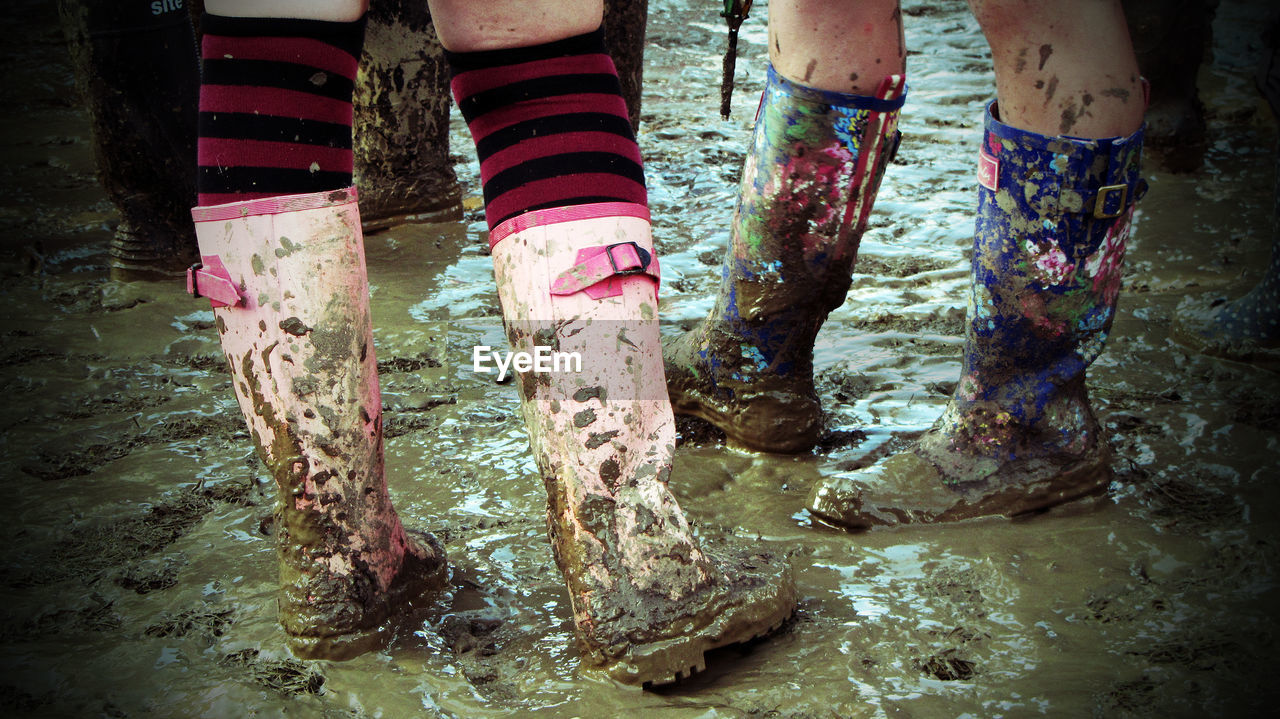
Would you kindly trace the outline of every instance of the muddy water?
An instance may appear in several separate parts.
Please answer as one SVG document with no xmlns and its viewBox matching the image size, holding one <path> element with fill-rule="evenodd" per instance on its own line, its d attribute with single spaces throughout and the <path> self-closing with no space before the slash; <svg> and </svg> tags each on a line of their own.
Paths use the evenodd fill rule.
<svg viewBox="0 0 1280 719">
<path fill-rule="evenodd" d="M 1117 451 L 1117 479 L 1107 500 L 1028 520 L 850 535 L 811 525 L 802 508 L 810 484 L 929 426 L 957 378 L 973 197 L 973 153 L 993 79 L 985 47 L 962 2 L 905 3 L 912 78 L 901 153 L 887 176 L 849 296 L 819 337 L 817 363 L 828 431 L 818 452 L 792 459 L 726 450 L 705 427 L 687 424 L 672 485 L 702 534 L 734 533 L 791 553 L 803 599 L 795 621 L 768 643 L 720 652 L 703 676 L 658 694 L 622 690 L 576 677 L 570 614 L 544 536 L 542 492 L 517 415 L 516 390 L 469 371 L 474 344 L 502 345 L 473 162 L 460 163 L 471 210 L 461 223 L 396 228 L 367 238 L 386 418 L 391 491 L 406 521 L 444 537 L 454 566 L 454 591 L 408 618 L 391 648 L 344 663 L 298 662 L 287 655 L 273 617 L 274 558 L 267 535 L 271 493 L 236 411 L 208 313 L 172 285 L 112 283 L 105 278 L 106 245 L 114 216 L 93 181 L 86 122 L 77 108 L 50 9 L 30 0 L 9 5 L 24 44 L 4 52 L 3 185 L 3 344 L 0 348 L 3 604 L 0 712 L 28 716 L 605 716 L 627 711 L 667 717 L 1204 716 L 1258 709 L 1276 697 L 1270 669 L 1275 647 L 1276 479 L 1280 469 L 1280 376 L 1191 354 L 1168 341 L 1170 322 L 1185 301 L 1244 290 L 1265 264 L 1276 126 L 1248 83 L 1260 9 L 1224 0 L 1215 31 L 1215 60 L 1202 77 L 1213 136 L 1204 170 L 1176 177 L 1151 166 L 1112 342 L 1090 374 L 1092 392 Z M 764 28 L 756 17 L 744 27 L 732 119 L 717 119 L 722 33 L 715 4 L 652 0 L 642 133 L 664 271 L 664 327 L 673 333 L 708 310 L 754 104 L 763 83 Z M 464 129 L 454 121 L 454 153 L 471 157 Z"/>
</svg>

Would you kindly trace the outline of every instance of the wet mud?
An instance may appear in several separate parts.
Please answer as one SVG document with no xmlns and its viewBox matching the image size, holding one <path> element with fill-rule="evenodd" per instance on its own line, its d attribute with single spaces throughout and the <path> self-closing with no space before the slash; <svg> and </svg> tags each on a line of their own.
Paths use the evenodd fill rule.
<svg viewBox="0 0 1280 719">
<path fill-rule="evenodd" d="M 959 378 L 982 110 L 994 87 L 987 49 L 963 2 L 903 3 L 911 96 L 901 118 L 902 145 L 881 186 L 848 296 L 819 333 L 814 363 L 825 425 L 818 450 L 795 458 L 733 451 L 707 426 L 684 420 L 670 485 L 700 537 L 738 536 L 791 559 L 800 596 L 796 617 L 770 640 L 717 651 L 694 679 L 652 693 L 579 678 L 571 609 L 546 538 L 545 495 L 520 418 L 517 386 L 470 371 L 471 347 L 504 345 L 473 160 L 458 163 L 467 214 L 461 222 L 395 227 L 367 238 L 377 355 L 382 377 L 389 489 L 407 528 L 433 532 L 445 545 L 452 567 L 452 590 L 403 618 L 389 647 L 346 662 L 302 661 L 290 655 L 277 616 L 270 472 L 253 456 L 207 305 L 190 301 L 176 284 L 112 282 L 106 265 L 116 213 L 94 178 L 92 150 L 53 7 L 25 0 L 3 10 L 17 42 L 1 50 L 4 162 L 0 177 L 0 293 L 5 305 L 0 347 L 0 473 L 5 491 L 0 517 L 0 712 L 7 716 L 460 716 L 864 717 L 1047 716 L 1159 717 L 1260 715 L 1276 703 L 1276 482 L 1280 469 L 1280 376 L 1260 368 L 1195 354 L 1170 341 L 1171 322 L 1185 304 L 1241 294 L 1256 282 L 1268 259 L 1277 130 L 1251 79 L 1265 4 L 1222 1 L 1214 29 L 1214 55 L 1200 77 L 1210 133 L 1202 169 L 1185 175 L 1147 166 L 1151 188 L 1135 216 L 1112 333 L 1087 382 L 1117 474 L 1104 498 L 1032 518 L 850 534 L 814 525 L 802 509 L 812 484 L 908 442 L 936 420 Z M 711 307 L 755 102 L 764 86 L 764 7 L 742 27 L 731 121 L 718 115 L 724 28 L 716 6 L 651 0 L 641 132 L 663 276 L 661 316 L 664 335 L 691 328 Z M 449 130 L 454 148 L 470 147 L 457 117 Z"/>
</svg>

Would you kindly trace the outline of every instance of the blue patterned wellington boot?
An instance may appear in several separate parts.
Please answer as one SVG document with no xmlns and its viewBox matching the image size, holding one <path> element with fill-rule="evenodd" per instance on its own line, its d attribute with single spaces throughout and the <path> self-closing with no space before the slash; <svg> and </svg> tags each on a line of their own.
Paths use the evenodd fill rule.
<svg viewBox="0 0 1280 719">
<path fill-rule="evenodd" d="M 876 96 L 860 96 L 805 87 L 782 78 L 771 67 L 744 169 L 732 232 L 715 306 L 706 321 L 664 347 L 667 382 L 675 413 L 699 416 L 724 430 L 731 444 L 764 451 L 799 452 L 813 447 L 821 429 L 821 413 L 813 383 L 812 354 L 816 334 L 829 313 L 845 300 L 857 251 L 882 175 L 898 144 L 897 118 L 906 95 L 903 76 L 886 76 Z"/>
<path fill-rule="evenodd" d="M 988 515 L 1017 516 L 1105 490 L 1111 478 L 1110 450 L 1091 409 L 1085 385 L 1085 369 L 1100 354 L 1114 316 L 1124 254 L 1135 203 L 1146 187 L 1140 176 L 1142 129 L 1128 137 L 1094 140 L 1042 136 L 1000 123 L 994 102 L 988 108 L 979 168 L 979 197 L 962 376 L 942 416 L 912 448 L 859 471 L 827 479 L 813 490 L 808 507 L 819 519 L 851 529 L 907 523 L 952 521 Z"/>
</svg>

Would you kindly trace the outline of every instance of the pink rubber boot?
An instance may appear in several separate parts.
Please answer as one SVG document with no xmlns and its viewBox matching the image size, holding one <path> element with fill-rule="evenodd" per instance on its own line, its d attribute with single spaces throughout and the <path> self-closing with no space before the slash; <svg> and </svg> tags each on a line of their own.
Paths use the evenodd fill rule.
<svg viewBox="0 0 1280 719">
<path fill-rule="evenodd" d="M 346 659 L 385 643 L 390 634 L 387 618 L 403 605 L 448 583 L 443 547 L 430 535 L 407 536 L 388 495 L 384 474 L 380 394 L 373 346 L 365 263 L 355 189 L 276 197 L 193 209 L 202 262 L 187 273 L 191 293 L 211 298 L 222 345 L 232 371 L 236 395 L 260 454 L 279 486 L 274 525 L 280 566 L 279 616 L 293 652 L 303 658 Z"/>
<path fill-rule="evenodd" d="M 507 333 L 513 348 L 534 358 L 532 369 L 520 373 L 518 382 L 531 445 L 548 491 L 548 522 L 554 553 L 569 590 L 584 667 L 631 685 L 667 684 L 704 668 L 704 651 L 761 636 L 781 624 L 793 611 L 796 595 L 788 561 L 761 550 L 700 546 L 667 485 L 674 451 L 675 427 L 664 379 L 657 318 L 657 263 L 651 240 L 647 207 L 629 203 L 602 203 L 528 212 L 498 226 L 490 238 Z"/>
</svg>

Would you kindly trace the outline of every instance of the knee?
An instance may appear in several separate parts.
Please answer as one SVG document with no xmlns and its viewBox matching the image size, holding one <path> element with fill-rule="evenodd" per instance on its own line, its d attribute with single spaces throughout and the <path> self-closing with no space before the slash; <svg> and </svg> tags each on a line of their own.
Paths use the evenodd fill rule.
<svg viewBox="0 0 1280 719">
<path fill-rule="evenodd" d="M 993 46 L 1015 40 L 1026 36 L 1028 30 L 1038 26 L 1042 19 L 1043 7 L 1023 0 L 968 0 L 971 11 L 988 42 Z"/>
<path fill-rule="evenodd" d="M 368 0 L 206 0 L 205 7 L 206 11 L 215 15 L 242 17 L 289 18 L 343 22 L 349 22 L 359 19 L 368 9 Z"/>
<path fill-rule="evenodd" d="M 474 0 L 432 0 L 431 7 L 433 21 L 445 48 L 456 53 L 538 45 L 594 31 L 601 25 L 603 14 L 603 2 L 599 0 L 571 3 L 560 0 L 494 0 L 490 2 L 478 2 Z"/>
</svg>

